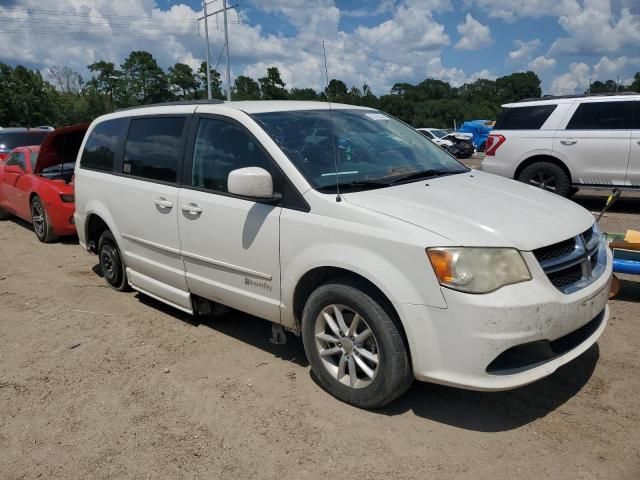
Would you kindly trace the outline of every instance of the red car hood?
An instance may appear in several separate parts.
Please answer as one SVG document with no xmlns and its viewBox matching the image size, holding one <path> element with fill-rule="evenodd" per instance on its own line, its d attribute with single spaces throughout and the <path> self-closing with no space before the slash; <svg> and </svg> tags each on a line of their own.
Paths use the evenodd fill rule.
<svg viewBox="0 0 640 480">
<path fill-rule="evenodd" d="M 66 162 L 75 161 L 81 144 L 89 125 L 88 123 L 84 123 L 57 129 L 50 133 L 44 140 L 40 147 L 36 163 L 33 167 L 33 173 L 37 174 L 41 173 L 43 169 Z"/>
</svg>

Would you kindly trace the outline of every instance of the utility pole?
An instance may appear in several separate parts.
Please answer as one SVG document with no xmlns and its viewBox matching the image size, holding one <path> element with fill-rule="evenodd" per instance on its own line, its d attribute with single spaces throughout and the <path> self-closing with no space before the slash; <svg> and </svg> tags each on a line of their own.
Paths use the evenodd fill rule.
<svg viewBox="0 0 640 480">
<path fill-rule="evenodd" d="M 227 100 L 231 101 L 230 63 L 228 31 L 227 10 L 236 8 L 238 5 L 227 6 L 227 0 L 223 0 L 223 8 L 211 13 L 207 13 L 207 6 L 217 0 L 206 1 L 208 0 L 203 0 L 204 12 L 203 16 L 197 19 L 199 20 L 197 21 L 204 20 L 205 24 L 205 38 L 207 45 L 207 83 L 208 99 L 212 98 L 211 90 L 210 67 L 210 49 L 208 37 L 208 17 L 215 15 L 222 12 L 224 16 L 224 29 L 226 56 L 227 61 L 226 68 Z"/>
<path fill-rule="evenodd" d="M 229 46 L 228 31 L 227 8 L 227 1 L 223 0 L 224 29 L 225 41 L 227 57 L 226 71 L 227 89 L 227 100 L 231 102 L 231 95 L 230 72 L 230 57 Z"/>
<path fill-rule="evenodd" d="M 207 93 L 207 97 L 210 101 L 212 98 L 211 86 L 210 69 L 210 47 L 208 31 L 208 25 L 207 4 L 206 0 L 203 1 L 204 15 L 205 34 L 206 48 L 206 67 Z"/>
</svg>

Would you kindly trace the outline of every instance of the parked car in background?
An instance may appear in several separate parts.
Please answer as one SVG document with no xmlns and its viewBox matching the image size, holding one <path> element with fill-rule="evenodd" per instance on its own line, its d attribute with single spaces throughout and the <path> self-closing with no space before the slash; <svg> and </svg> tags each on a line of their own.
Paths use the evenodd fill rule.
<svg viewBox="0 0 640 480">
<path fill-rule="evenodd" d="M 446 130 L 430 128 L 417 128 L 416 130 L 422 134 L 427 138 L 437 145 L 446 149 L 445 147 L 451 147 L 454 145 L 452 141 L 442 138 L 448 134 Z"/>
<path fill-rule="evenodd" d="M 560 97 L 547 97 L 505 105 L 487 142 L 486 156 L 480 168 L 485 171 L 524 182 L 567 197 L 578 188 L 615 188 L 640 190 L 640 94 L 588 95 Z"/>
<path fill-rule="evenodd" d="M 51 131 L 47 128 L 42 128 L 38 127 L 33 129 L 21 128 L 0 128 L 0 161 L 6 159 L 11 151 L 16 147 L 27 146 L 40 145 L 44 139 Z"/>
<path fill-rule="evenodd" d="M 89 124 L 83 124 L 56 130 L 48 135 L 41 146 L 36 145 L 17 148 L 11 151 L 6 160 L 0 162 L 0 219 L 15 215 L 33 224 L 36 237 L 43 242 L 51 242 L 61 236 L 75 235 L 74 204 L 74 188 L 71 181 L 74 171 L 75 159 L 87 128 Z"/>
<path fill-rule="evenodd" d="M 471 140 L 472 136 L 471 134 L 455 132 L 450 133 L 443 129 L 427 128 L 417 128 L 416 130 L 432 141 L 437 145 L 441 147 L 455 157 L 461 159 L 466 159 L 473 155 L 475 149 Z"/>
<path fill-rule="evenodd" d="M 472 389 L 503 390 L 527 384 L 552 373 L 593 345 L 605 328 L 612 261 L 590 212 L 555 195 L 483 172 L 472 172 L 413 129 L 379 111 L 363 107 L 317 102 L 258 101 L 221 103 L 202 101 L 122 110 L 96 119 L 88 130 L 75 166 L 76 220 L 80 245 L 97 255 L 107 285 L 117 290 L 131 288 L 190 314 L 211 312 L 213 302 L 244 311 L 300 334 L 312 368 L 321 386 L 339 399 L 366 408 L 380 407 L 401 395 L 415 379 Z"/>
</svg>

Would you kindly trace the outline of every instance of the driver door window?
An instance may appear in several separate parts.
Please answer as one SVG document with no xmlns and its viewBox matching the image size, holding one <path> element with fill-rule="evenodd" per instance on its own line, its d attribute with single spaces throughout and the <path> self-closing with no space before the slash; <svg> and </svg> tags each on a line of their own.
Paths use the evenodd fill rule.
<svg viewBox="0 0 640 480">
<path fill-rule="evenodd" d="M 15 152 L 10 155 L 7 160 L 6 163 L 7 166 L 15 165 L 20 167 L 23 171 L 27 171 L 26 165 L 26 161 L 25 156 L 23 152 Z"/>
<path fill-rule="evenodd" d="M 199 122 L 193 157 L 191 185 L 195 187 L 227 193 L 227 177 L 232 170 L 247 167 L 261 167 L 271 172 L 270 162 L 246 132 L 234 124 L 223 120 L 208 118 L 202 118 Z"/>
</svg>

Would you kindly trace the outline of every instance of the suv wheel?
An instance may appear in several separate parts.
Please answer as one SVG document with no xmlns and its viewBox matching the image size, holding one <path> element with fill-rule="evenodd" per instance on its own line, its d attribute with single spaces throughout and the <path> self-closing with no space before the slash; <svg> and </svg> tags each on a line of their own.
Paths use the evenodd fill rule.
<svg viewBox="0 0 640 480">
<path fill-rule="evenodd" d="M 571 192 L 571 183 L 569 177 L 563 169 L 554 163 L 548 162 L 537 162 L 525 167 L 518 177 L 517 180 L 543 189 L 557 194 L 564 197 L 568 197 Z"/>
<path fill-rule="evenodd" d="M 378 295 L 362 283 L 344 279 L 329 282 L 316 289 L 309 298 L 304 309 L 302 321 L 302 332 L 304 347 L 312 369 L 322 387 L 338 399 L 362 408 L 379 408 L 400 396 L 408 389 L 413 380 L 409 359 L 401 331 L 383 307 Z"/>
<path fill-rule="evenodd" d="M 49 243 L 57 239 L 57 236 L 53 230 L 43 203 L 39 196 L 35 196 L 32 201 L 31 206 L 31 215 L 34 231 L 38 240 L 44 243 Z"/>
<path fill-rule="evenodd" d="M 104 277 L 108 285 L 115 290 L 120 291 L 124 291 L 128 289 L 128 283 L 126 273 L 126 268 L 113 234 L 109 230 L 105 230 L 102 234 L 99 240 L 98 255 L 101 269 Z"/>
</svg>

